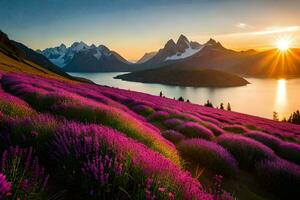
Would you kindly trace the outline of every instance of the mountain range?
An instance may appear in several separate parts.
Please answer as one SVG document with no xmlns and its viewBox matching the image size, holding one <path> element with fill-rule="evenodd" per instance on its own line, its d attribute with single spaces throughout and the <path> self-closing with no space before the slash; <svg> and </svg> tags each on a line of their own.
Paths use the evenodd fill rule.
<svg viewBox="0 0 300 200">
<path fill-rule="evenodd" d="M 2 51 L 12 56 L 16 55 L 17 58 L 26 58 L 26 60 L 33 60 L 37 63 L 53 71 L 66 74 L 65 72 L 129 72 L 146 70 L 164 67 L 174 70 L 191 70 L 206 69 L 221 70 L 230 73 L 234 73 L 241 76 L 252 77 L 289 78 L 300 77 L 300 49 L 289 49 L 285 54 L 276 49 L 259 52 L 254 50 L 240 51 L 236 51 L 226 48 L 218 41 L 211 39 L 203 44 L 191 41 L 185 36 L 181 34 L 176 42 L 172 39 L 166 42 L 165 46 L 156 52 L 147 53 L 136 63 L 132 63 L 128 61 L 116 52 L 103 45 L 88 45 L 83 42 L 75 42 L 69 47 L 63 44 L 59 46 L 42 50 L 33 51 L 33 50 L 20 43 L 7 39 L 7 41 L 3 40 L 5 34 L 1 32 L 2 44 L 6 44 L 7 47 L 2 47 Z M 6 52 L 14 52 L 12 55 Z"/>
<path fill-rule="evenodd" d="M 147 53 L 135 63 L 131 63 L 116 52 L 103 45 L 97 46 L 93 44 L 89 46 L 83 42 L 74 42 L 70 47 L 66 47 L 63 43 L 59 46 L 42 50 L 37 50 L 37 52 L 45 56 L 54 64 L 64 69 L 64 71 L 73 72 L 92 72 L 115 71 L 134 71 L 157 67 L 166 62 L 176 61 L 191 56 L 201 50 L 203 46 L 196 42 L 191 42 L 182 34 L 175 43 L 172 39 L 167 42 L 164 47 L 157 52 L 153 52 Z"/>
<path fill-rule="evenodd" d="M 130 62 L 129 62 L 116 52 L 112 51 L 104 45 L 95 46 L 94 44 L 90 45 L 90 46 L 81 41 L 82 42 L 74 42 L 71 46 L 67 48 L 63 43 L 59 47 L 48 48 L 44 50 L 37 50 L 38 53 L 42 54 L 48 58 L 51 62 L 61 67 L 66 71 L 71 72 L 93 72 L 116 71 L 130 71 Z"/>
</svg>

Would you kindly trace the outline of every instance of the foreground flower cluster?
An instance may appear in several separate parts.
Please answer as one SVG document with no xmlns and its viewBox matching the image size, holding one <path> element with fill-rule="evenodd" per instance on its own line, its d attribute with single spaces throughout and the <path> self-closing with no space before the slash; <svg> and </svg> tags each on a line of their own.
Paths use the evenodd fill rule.
<svg viewBox="0 0 300 200">
<path fill-rule="evenodd" d="M 50 198 L 73 199 L 79 196 L 83 199 L 214 199 L 222 200 L 234 198 L 222 188 L 222 181 L 238 181 L 240 174 L 249 174 L 265 191 L 284 197 L 299 195 L 300 179 L 300 126 L 286 124 L 233 112 L 219 110 L 140 93 L 83 83 L 73 83 L 33 75 L 15 74 L 2 74 L 0 81 L 0 153 L 1 157 L 0 178 L 0 195 L 2 199 Z M 262 173 L 269 178 L 262 179 Z M 235 190 L 229 187 L 230 192 L 235 193 Z M 201 184 L 202 180 L 207 184 Z"/>
</svg>

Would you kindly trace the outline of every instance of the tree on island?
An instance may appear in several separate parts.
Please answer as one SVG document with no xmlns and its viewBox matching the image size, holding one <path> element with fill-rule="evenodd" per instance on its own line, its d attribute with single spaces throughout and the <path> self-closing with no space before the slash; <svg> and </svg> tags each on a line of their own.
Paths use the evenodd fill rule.
<svg viewBox="0 0 300 200">
<path fill-rule="evenodd" d="M 288 122 L 295 124 L 300 124 L 300 113 L 298 109 L 297 111 L 296 111 L 293 113 L 291 115 L 288 120 Z"/>
<path fill-rule="evenodd" d="M 162 97 L 163 95 L 162 91 L 161 90 L 159 96 Z"/>
<path fill-rule="evenodd" d="M 273 120 L 275 121 L 279 121 L 279 117 L 278 113 L 274 111 L 273 114 Z"/>
<path fill-rule="evenodd" d="M 222 102 L 220 105 L 220 109 L 224 110 L 224 104 Z"/>
<path fill-rule="evenodd" d="M 231 106 L 229 102 L 227 105 L 227 110 L 230 111 L 231 111 Z"/>
<path fill-rule="evenodd" d="M 208 99 L 207 102 L 203 105 L 207 107 L 212 107 L 213 109 L 213 105 Z"/>
<path fill-rule="evenodd" d="M 185 101 L 188 103 L 190 103 L 190 100 L 188 99 Z"/>
<path fill-rule="evenodd" d="M 178 101 L 184 101 L 184 99 L 181 95 L 178 99 Z"/>
</svg>

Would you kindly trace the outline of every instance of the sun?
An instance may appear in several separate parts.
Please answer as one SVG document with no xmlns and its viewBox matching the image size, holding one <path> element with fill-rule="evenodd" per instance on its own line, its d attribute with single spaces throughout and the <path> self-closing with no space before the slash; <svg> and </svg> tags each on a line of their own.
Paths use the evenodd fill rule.
<svg viewBox="0 0 300 200">
<path fill-rule="evenodd" d="M 283 39 L 279 39 L 276 43 L 277 48 L 281 51 L 287 51 L 289 49 L 290 45 L 290 41 L 289 39 L 281 38 Z"/>
</svg>

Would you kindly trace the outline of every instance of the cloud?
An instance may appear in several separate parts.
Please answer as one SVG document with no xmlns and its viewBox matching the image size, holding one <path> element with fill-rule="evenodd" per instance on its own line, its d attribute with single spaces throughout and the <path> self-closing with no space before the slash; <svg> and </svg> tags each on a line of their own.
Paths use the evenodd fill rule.
<svg viewBox="0 0 300 200">
<path fill-rule="evenodd" d="M 300 31 L 300 26 L 296 26 L 297 25 L 293 26 L 275 27 L 267 27 L 259 30 L 253 31 L 246 31 L 246 28 L 242 28 L 244 29 L 244 31 L 221 34 L 217 34 L 213 36 L 216 37 L 228 37 L 245 36 L 258 36 L 274 34 L 278 33 L 282 33 L 295 32 Z M 247 25 L 243 25 L 240 27 L 247 27 Z"/>
<path fill-rule="evenodd" d="M 245 23 L 239 23 L 235 25 L 237 27 L 241 29 L 247 29 L 254 28 L 252 26 Z"/>
<path fill-rule="evenodd" d="M 253 32 L 249 32 L 246 34 L 255 35 L 265 35 L 277 33 L 294 32 L 298 31 L 300 30 L 300 26 L 289 26 L 287 27 L 268 27 L 262 30 Z"/>
</svg>

